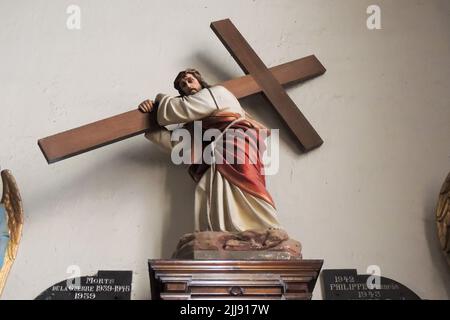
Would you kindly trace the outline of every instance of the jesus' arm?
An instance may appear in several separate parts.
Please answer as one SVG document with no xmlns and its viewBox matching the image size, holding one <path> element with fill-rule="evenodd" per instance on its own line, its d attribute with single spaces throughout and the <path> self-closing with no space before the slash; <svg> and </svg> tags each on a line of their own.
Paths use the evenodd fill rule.
<svg viewBox="0 0 450 320">
<path fill-rule="evenodd" d="M 222 86 L 215 86 L 208 89 L 203 89 L 192 95 L 181 97 L 174 97 L 160 93 L 156 97 L 155 102 L 158 106 L 156 118 L 159 125 L 163 127 L 168 125 L 188 123 L 206 118 L 219 109 L 224 111 L 228 111 L 244 115 L 245 113 L 235 96 L 228 90 Z M 163 129 L 162 130 L 146 134 L 147 139 L 153 141 L 167 150 L 171 150 L 174 146 L 174 142 L 170 141 L 170 131 Z"/>
</svg>

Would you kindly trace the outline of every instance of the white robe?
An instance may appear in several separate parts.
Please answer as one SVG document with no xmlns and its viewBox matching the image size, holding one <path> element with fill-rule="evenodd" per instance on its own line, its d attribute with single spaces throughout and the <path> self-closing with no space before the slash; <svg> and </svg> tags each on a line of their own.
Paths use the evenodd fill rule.
<svg viewBox="0 0 450 320">
<path fill-rule="evenodd" d="M 279 228 L 275 207 L 267 202 L 246 192 L 228 181 L 219 171 L 210 167 L 197 184 L 195 192 L 195 225 L 196 231 L 228 231 L 232 232 L 256 229 Z M 205 118 L 218 110 L 214 101 L 207 89 L 203 89 L 196 94 L 183 97 L 174 97 L 162 94 L 158 94 L 155 100 L 158 104 L 157 122 L 162 126 L 191 122 Z M 221 85 L 210 88 L 215 98 L 220 111 L 237 113 L 245 117 L 245 113 L 236 97 Z M 170 140 L 171 133 L 164 128 L 158 131 L 145 134 L 146 138 L 156 143 L 168 151 L 171 151 L 175 144 Z"/>
</svg>

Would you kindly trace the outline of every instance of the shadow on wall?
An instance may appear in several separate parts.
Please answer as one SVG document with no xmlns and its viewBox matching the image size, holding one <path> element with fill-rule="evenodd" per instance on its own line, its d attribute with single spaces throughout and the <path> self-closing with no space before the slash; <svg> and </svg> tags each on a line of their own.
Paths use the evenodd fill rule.
<svg viewBox="0 0 450 320">
<path fill-rule="evenodd" d="M 143 167 L 154 167 L 167 168 L 164 188 L 166 194 L 163 200 L 169 203 L 165 212 L 158 213 L 163 215 L 163 229 L 161 243 L 161 257 L 156 258 L 167 259 L 171 257 L 176 248 L 178 241 L 183 235 L 194 231 L 194 207 L 195 185 L 188 173 L 188 167 L 184 165 L 175 165 L 171 162 L 170 155 L 162 151 L 156 145 L 151 148 L 145 145 L 142 149 L 138 148 L 134 148 L 132 152 L 126 152 L 121 155 L 126 161 L 137 163 Z M 153 205 L 150 201 L 148 205 L 150 212 Z"/>
<path fill-rule="evenodd" d="M 192 66 L 200 71 L 208 84 L 213 85 L 215 84 L 215 81 L 220 82 L 232 79 L 237 75 L 233 75 L 232 68 L 225 68 L 226 62 L 225 60 L 220 61 L 215 57 L 208 55 L 203 52 L 198 52 L 189 57 L 189 61 L 192 61 Z"/>
<path fill-rule="evenodd" d="M 432 3 L 432 4 L 435 8 L 436 12 L 440 14 L 440 19 L 441 17 L 442 21 L 450 26 L 450 20 L 449 22 L 448 16 L 450 13 L 450 2 L 446 0 L 441 0 L 433 2 Z"/>
<path fill-rule="evenodd" d="M 98 193 L 98 189 L 101 188 L 114 196 L 115 201 L 121 201 L 121 193 L 126 193 L 135 190 L 139 193 L 139 198 L 144 204 L 147 215 L 141 215 L 142 219 L 138 221 L 144 230 L 149 228 L 152 224 L 152 216 L 159 215 L 162 221 L 161 258 L 171 258 L 179 239 L 183 234 L 194 231 L 194 191 L 195 185 L 189 175 L 185 166 L 177 166 L 171 163 L 170 155 L 161 150 L 142 136 L 138 136 L 129 140 L 110 155 L 101 157 L 84 166 L 80 169 L 73 170 L 70 177 L 65 176 L 63 181 L 53 180 L 49 187 L 44 187 L 29 196 L 26 203 L 33 208 L 33 212 L 47 212 L 46 208 L 54 208 L 61 207 L 61 203 L 68 206 L 76 206 L 78 201 L 91 201 L 91 197 Z M 164 171 L 163 183 L 160 187 L 163 197 L 151 196 L 146 196 L 146 187 L 155 183 L 153 172 Z M 144 255 L 151 255 L 148 242 L 153 240 L 151 235 L 141 232 L 135 235 L 141 237 L 138 241 L 140 247 L 136 250 Z M 111 212 L 91 212 L 106 222 L 111 216 Z M 139 178 L 140 188 L 137 184 L 130 186 L 128 182 L 136 178 Z M 51 220 L 52 216 L 46 214 L 45 219 Z M 136 143 L 136 139 L 142 139 L 143 142 Z M 57 210 L 52 210 L 53 214 L 57 214 Z M 160 239 L 154 239 L 158 244 Z M 158 254 L 158 249 L 152 254 Z M 160 258 L 149 256 L 145 258 Z"/>
<path fill-rule="evenodd" d="M 428 195 L 427 205 L 424 209 L 428 218 L 424 222 L 424 228 L 426 239 L 429 249 L 431 260 L 437 271 L 434 275 L 437 281 L 445 284 L 446 282 L 445 288 L 447 292 L 447 295 L 450 299 L 450 267 L 447 262 L 443 252 L 438 238 L 436 222 L 436 207 L 438 200 L 439 191 L 441 187 L 441 183 L 437 185 L 430 187 L 430 191 Z"/>
</svg>

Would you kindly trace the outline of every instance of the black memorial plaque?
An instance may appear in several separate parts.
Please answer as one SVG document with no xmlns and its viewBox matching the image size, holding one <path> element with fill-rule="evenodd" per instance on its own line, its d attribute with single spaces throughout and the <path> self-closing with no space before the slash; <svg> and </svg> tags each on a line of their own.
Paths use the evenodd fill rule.
<svg viewBox="0 0 450 320">
<path fill-rule="evenodd" d="M 39 295 L 35 300 L 130 300 L 131 296 L 132 280 L 132 271 L 100 271 L 94 276 L 85 276 L 77 278 L 71 278 L 60 282 L 52 286 Z"/>
<path fill-rule="evenodd" d="M 391 279 L 384 277 L 378 277 L 379 282 L 374 281 L 376 276 L 368 275 L 358 275 L 356 269 L 342 269 L 332 270 L 322 270 L 323 291 L 325 300 L 421 300 L 415 293 L 405 286 Z M 377 283 L 376 288 L 369 288 L 369 285 Z"/>
</svg>

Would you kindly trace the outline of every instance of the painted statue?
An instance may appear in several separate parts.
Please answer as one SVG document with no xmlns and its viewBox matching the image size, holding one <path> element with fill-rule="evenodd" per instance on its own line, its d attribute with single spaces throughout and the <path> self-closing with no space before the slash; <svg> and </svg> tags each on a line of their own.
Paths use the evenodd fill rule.
<svg viewBox="0 0 450 320">
<path fill-rule="evenodd" d="M 23 210 L 21 197 L 17 185 L 13 176 L 10 171 L 4 169 L 1 173 L 3 191 L 0 206 L 0 296 L 6 283 L 7 277 L 17 254 L 18 246 L 21 238 L 23 222 Z"/>
<path fill-rule="evenodd" d="M 265 143 L 258 133 L 264 127 L 249 116 L 243 109 L 234 95 L 222 86 L 216 86 L 210 87 L 203 79 L 199 72 L 194 69 L 188 69 L 179 73 L 174 82 L 174 86 L 178 91 L 180 96 L 175 97 L 159 93 L 154 100 L 147 100 L 140 104 L 139 109 L 144 112 L 156 112 L 157 129 L 147 133 L 145 137 L 169 151 L 173 150 L 175 144 L 171 139 L 171 132 L 164 127 L 168 125 L 183 124 L 192 130 L 193 122 L 201 120 L 202 131 L 210 129 L 218 129 L 221 133 L 217 140 L 222 140 L 223 145 L 231 144 L 236 148 L 242 148 L 242 152 L 236 151 L 230 156 L 227 148 L 218 148 L 213 150 L 215 161 L 208 165 L 204 160 L 200 163 L 193 161 L 189 168 L 189 173 L 197 184 L 195 192 L 195 223 L 196 231 L 218 231 L 239 232 L 249 230 L 263 230 L 279 228 L 274 202 L 266 187 L 260 151 L 265 149 Z M 245 130 L 254 134 L 239 135 L 239 129 Z M 249 158 L 251 154 L 257 155 L 256 161 L 251 162 Z M 204 143 L 202 147 L 204 151 L 208 144 Z M 225 132 L 233 134 L 224 135 Z M 239 156 L 246 159 L 238 159 Z"/>
</svg>

